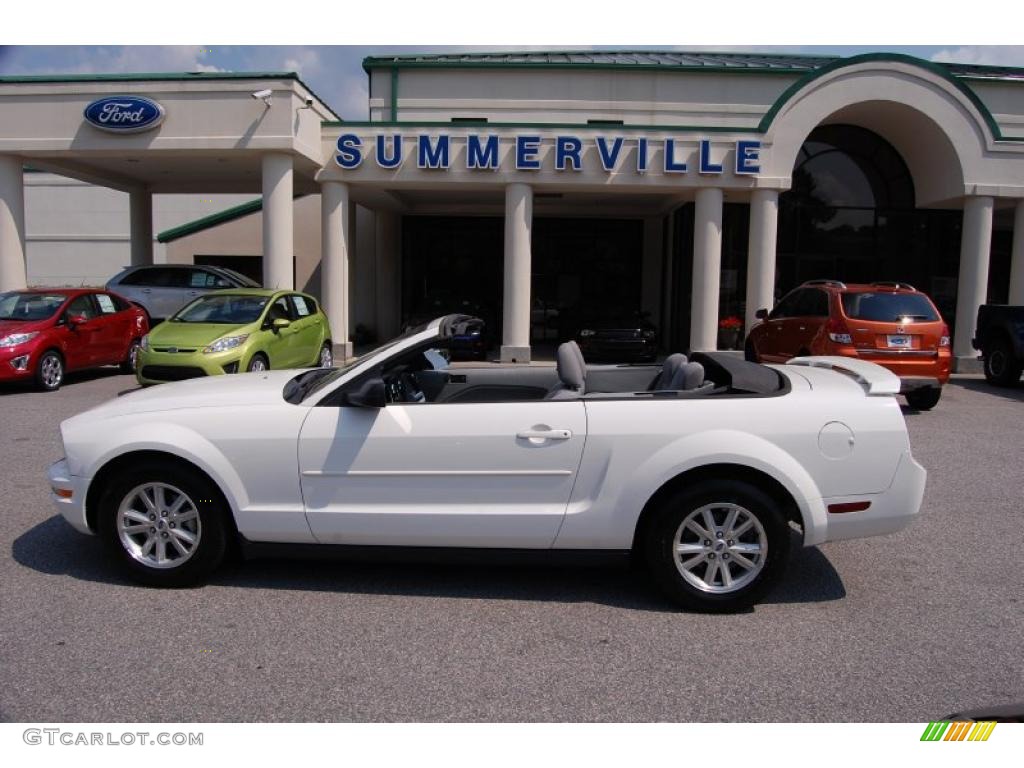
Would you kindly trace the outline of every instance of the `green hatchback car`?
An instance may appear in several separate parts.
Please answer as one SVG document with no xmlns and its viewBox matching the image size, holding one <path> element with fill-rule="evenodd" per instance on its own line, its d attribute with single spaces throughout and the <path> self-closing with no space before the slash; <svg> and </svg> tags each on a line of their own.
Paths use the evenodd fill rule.
<svg viewBox="0 0 1024 768">
<path fill-rule="evenodd" d="M 333 363 L 331 336 L 328 320 L 313 297 L 297 292 L 260 289 L 230 289 L 206 294 L 187 305 L 143 337 L 136 370 L 137 379 L 143 385 L 230 373 L 306 367 L 331 367 Z"/>
</svg>

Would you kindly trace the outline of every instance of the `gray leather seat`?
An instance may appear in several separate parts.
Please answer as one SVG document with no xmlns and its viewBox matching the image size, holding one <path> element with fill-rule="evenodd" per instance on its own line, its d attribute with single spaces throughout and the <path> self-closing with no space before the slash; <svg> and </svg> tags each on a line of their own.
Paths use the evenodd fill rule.
<svg viewBox="0 0 1024 768">
<path fill-rule="evenodd" d="M 672 382 L 679 374 L 682 368 L 687 362 L 687 358 L 685 354 L 679 353 L 673 353 L 666 358 L 661 371 L 656 377 L 649 387 L 649 391 L 675 389 L 680 388 L 671 386 Z"/>
<path fill-rule="evenodd" d="M 703 366 L 699 363 L 695 362 L 686 362 L 680 369 L 676 378 L 673 379 L 671 389 L 692 390 L 699 388 L 704 382 L 705 371 Z"/>
<path fill-rule="evenodd" d="M 556 352 L 556 368 L 560 382 L 546 394 L 545 399 L 572 399 L 582 396 L 585 391 L 586 370 L 583 355 L 575 341 L 569 341 L 560 345 Z"/>
</svg>

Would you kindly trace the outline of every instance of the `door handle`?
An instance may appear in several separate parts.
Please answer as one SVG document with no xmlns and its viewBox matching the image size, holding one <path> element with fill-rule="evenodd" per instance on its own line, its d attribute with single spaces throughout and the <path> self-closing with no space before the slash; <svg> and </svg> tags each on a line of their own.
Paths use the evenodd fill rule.
<svg viewBox="0 0 1024 768">
<path fill-rule="evenodd" d="M 516 437 L 520 439 L 539 440 L 549 439 L 554 440 L 566 440 L 572 438 L 572 434 L 571 430 L 559 429 L 542 430 L 534 429 L 520 431 L 516 433 Z"/>
</svg>

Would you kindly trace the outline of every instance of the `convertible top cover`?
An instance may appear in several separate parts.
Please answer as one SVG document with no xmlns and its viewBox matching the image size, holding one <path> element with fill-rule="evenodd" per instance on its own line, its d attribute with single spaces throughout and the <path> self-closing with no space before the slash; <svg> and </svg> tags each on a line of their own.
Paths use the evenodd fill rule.
<svg viewBox="0 0 1024 768">
<path fill-rule="evenodd" d="M 715 352 L 695 352 L 690 357 L 691 362 L 697 362 L 704 366 L 707 378 L 713 381 L 719 386 L 726 386 L 732 391 L 756 394 L 775 394 L 785 387 L 787 382 L 780 373 L 769 367 L 743 360 L 733 355 Z"/>
</svg>

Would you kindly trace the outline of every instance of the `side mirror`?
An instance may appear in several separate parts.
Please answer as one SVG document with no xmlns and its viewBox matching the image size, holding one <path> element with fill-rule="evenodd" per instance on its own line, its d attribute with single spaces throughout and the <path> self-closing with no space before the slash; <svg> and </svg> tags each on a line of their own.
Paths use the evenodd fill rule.
<svg viewBox="0 0 1024 768">
<path fill-rule="evenodd" d="M 289 319 L 281 318 L 277 318 L 272 321 L 271 327 L 275 332 L 287 327 L 290 326 L 291 322 Z"/>
<path fill-rule="evenodd" d="M 373 408 L 383 408 L 387 405 L 384 380 L 378 377 L 367 379 L 358 390 L 346 394 L 345 404 L 358 407 Z"/>
<path fill-rule="evenodd" d="M 755 313 L 755 318 L 761 320 L 765 320 L 768 316 L 768 310 L 765 308 L 759 308 Z"/>
<path fill-rule="evenodd" d="M 69 329 L 74 329 L 83 324 L 87 322 L 87 318 L 82 315 L 69 315 L 66 321 Z"/>
</svg>

